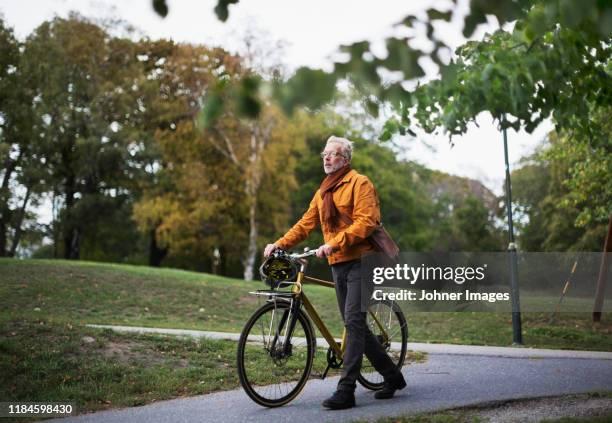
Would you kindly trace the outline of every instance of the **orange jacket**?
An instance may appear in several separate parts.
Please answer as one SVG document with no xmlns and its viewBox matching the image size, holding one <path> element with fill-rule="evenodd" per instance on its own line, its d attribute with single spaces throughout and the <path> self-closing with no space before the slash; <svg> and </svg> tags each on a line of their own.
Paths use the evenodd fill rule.
<svg viewBox="0 0 612 423">
<path fill-rule="evenodd" d="M 351 170 L 344 177 L 332 195 L 334 203 L 341 214 L 351 217 L 353 222 L 350 226 L 339 217 L 337 227 L 334 232 L 322 222 L 319 211 L 322 207 L 323 200 L 318 189 L 307 210 L 299 221 L 282 237 L 275 242 L 282 249 L 290 249 L 305 239 L 316 226 L 321 225 L 325 242 L 334 249 L 334 253 L 328 256 L 329 265 L 360 258 L 366 252 L 375 250 L 366 239 L 372 232 L 380 221 L 380 210 L 378 197 L 371 181 L 365 176 Z"/>
</svg>

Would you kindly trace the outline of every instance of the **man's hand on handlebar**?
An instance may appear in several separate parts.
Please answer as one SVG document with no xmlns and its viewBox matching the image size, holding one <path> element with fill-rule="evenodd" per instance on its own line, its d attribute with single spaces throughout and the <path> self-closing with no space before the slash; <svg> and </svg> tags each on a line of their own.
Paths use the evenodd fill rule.
<svg viewBox="0 0 612 423">
<path fill-rule="evenodd" d="M 264 257 L 266 258 L 270 256 L 274 251 L 275 250 L 279 248 L 275 243 L 271 243 L 273 244 L 267 244 L 264 250 Z"/>
<path fill-rule="evenodd" d="M 333 250 L 332 247 L 327 244 L 322 244 L 316 251 L 316 256 L 319 258 L 324 258 L 332 254 Z"/>
<path fill-rule="evenodd" d="M 318 249 L 314 250 L 314 254 L 319 258 L 325 258 L 333 253 L 332 247 L 327 244 L 322 244 Z M 271 244 L 267 244 L 264 250 L 263 254 L 266 259 L 276 250 L 280 248 L 277 244 L 273 243 Z M 312 252 L 309 254 L 308 255 L 312 255 Z"/>
</svg>

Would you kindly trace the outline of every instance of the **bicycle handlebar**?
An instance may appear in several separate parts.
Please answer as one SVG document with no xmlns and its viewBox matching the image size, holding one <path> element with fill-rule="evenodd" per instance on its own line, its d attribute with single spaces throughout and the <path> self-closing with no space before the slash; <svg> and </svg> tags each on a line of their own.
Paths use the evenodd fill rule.
<svg viewBox="0 0 612 423">
<path fill-rule="evenodd" d="M 294 253 L 289 255 L 290 258 L 295 259 L 299 259 L 309 257 L 315 255 L 317 250 L 316 249 L 314 250 L 310 250 L 306 252 L 302 253 Z"/>
</svg>

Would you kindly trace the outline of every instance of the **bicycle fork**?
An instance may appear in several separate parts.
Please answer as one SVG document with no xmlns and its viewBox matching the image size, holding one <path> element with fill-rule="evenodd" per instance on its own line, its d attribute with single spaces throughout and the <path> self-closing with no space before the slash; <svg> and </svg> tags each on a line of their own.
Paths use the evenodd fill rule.
<svg viewBox="0 0 612 423">
<path fill-rule="evenodd" d="M 298 301 L 292 298 L 290 307 L 284 309 L 283 313 L 275 329 L 275 332 L 271 347 L 271 351 L 277 351 L 277 345 L 284 332 L 284 339 L 282 340 L 282 344 L 279 349 L 282 356 L 291 356 L 291 341 L 297 320 L 300 306 Z"/>
</svg>

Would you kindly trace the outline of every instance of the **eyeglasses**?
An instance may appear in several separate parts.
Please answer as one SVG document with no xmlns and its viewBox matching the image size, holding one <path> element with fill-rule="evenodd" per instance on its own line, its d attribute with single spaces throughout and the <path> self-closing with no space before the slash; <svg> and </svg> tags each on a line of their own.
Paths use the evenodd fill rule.
<svg viewBox="0 0 612 423">
<path fill-rule="evenodd" d="M 323 159 L 329 156 L 330 156 L 333 158 L 340 156 L 344 157 L 345 156 L 341 153 L 333 151 L 334 152 L 321 152 L 320 155 Z"/>
</svg>

